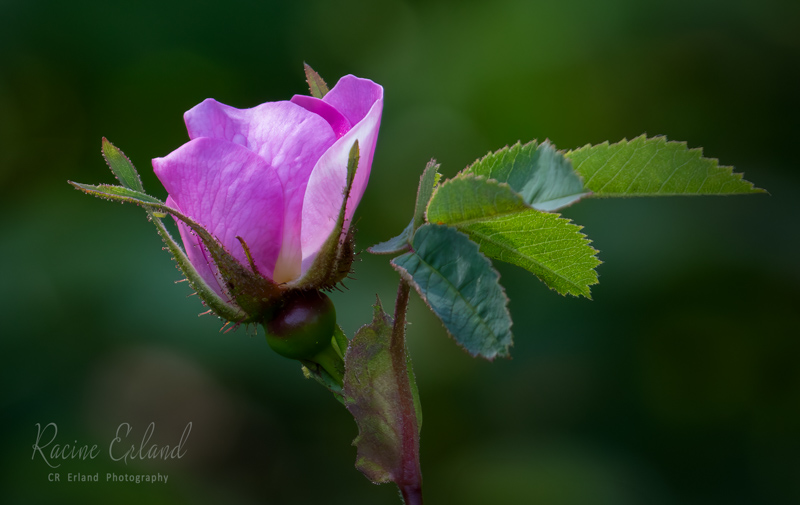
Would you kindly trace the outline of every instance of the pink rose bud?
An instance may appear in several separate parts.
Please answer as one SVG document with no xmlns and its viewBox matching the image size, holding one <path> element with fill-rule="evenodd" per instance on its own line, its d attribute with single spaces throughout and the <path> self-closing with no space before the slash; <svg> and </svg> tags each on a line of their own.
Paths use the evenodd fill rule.
<svg viewBox="0 0 800 505">
<path fill-rule="evenodd" d="M 350 222 L 367 185 L 376 144 L 383 106 L 383 87 L 371 81 L 349 75 L 342 78 L 322 99 L 296 95 L 290 101 L 270 102 L 248 109 L 236 109 L 209 98 L 183 115 L 191 140 L 165 157 L 152 160 L 154 171 L 169 193 L 167 204 L 200 224 L 244 267 L 286 288 L 320 289 L 308 280 L 315 265 L 332 263 L 320 257 L 322 247 L 334 233 L 343 243 L 348 236 Z M 224 298 L 231 300 L 230 292 L 203 241 L 182 222 L 177 222 L 188 258 L 209 286 Z M 348 158 L 355 141 L 359 148 L 358 166 L 349 193 L 342 227 L 337 226 L 348 181 Z"/>
</svg>

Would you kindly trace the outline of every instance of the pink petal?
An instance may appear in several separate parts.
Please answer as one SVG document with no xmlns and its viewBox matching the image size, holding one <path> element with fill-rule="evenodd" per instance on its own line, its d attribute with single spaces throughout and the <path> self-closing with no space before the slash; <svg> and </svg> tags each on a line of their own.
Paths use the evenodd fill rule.
<svg viewBox="0 0 800 505">
<path fill-rule="evenodd" d="M 344 135 L 351 129 L 351 125 L 347 118 L 333 106 L 320 99 L 311 96 L 301 95 L 295 95 L 291 100 L 291 102 L 299 105 L 307 110 L 320 116 L 327 121 L 335 133 L 337 139 Z"/>
<path fill-rule="evenodd" d="M 236 236 L 241 236 L 249 247 L 253 260 L 261 274 L 271 278 L 280 249 L 283 234 L 284 212 L 283 188 L 275 170 L 260 157 L 243 147 L 227 141 L 208 138 L 198 138 L 185 144 L 165 157 L 152 160 L 154 170 L 174 202 L 186 215 L 200 223 L 210 233 L 217 238 L 236 259 L 249 268 L 249 263 L 243 249 Z M 187 251 L 195 246 L 182 234 Z M 198 269 L 203 268 L 199 258 L 195 256 L 193 263 Z"/>
<path fill-rule="evenodd" d="M 335 142 L 337 135 L 326 118 L 299 105 L 287 101 L 266 103 L 250 109 L 238 109 L 220 103 L 212 99 L 208 99 L 185 113 L 184 117 L 191 139 L 206 137 L 226 140 L 239 144 L 256 153 L 275 169 L 284 187 L 284 210 L 285 222 L 282 246 L 274 279 L 278 282 L 286 282 L 300 275 L 302 257 L 300 235 L 302 206 L 307 183 L 314 166 L 325 151 Z M 320 109 L 333 121 L 337 121 L 340 126 L 346 119 L 325 103 Z"/>
<path fill-rule="evenodd" d="M 303 257 L 303 273 L 311 266 L 321 246 L 333 231 L 341 208 L 343 193 L 347 179 L 347 163 L 350 150 L 355 140 L 359 142 L 360 156 L 359 163 L 346 208 L 344 229 L 346 230 L 366 188 L 374 155 L 383 106 L 383 88 L 367 80 L 380 91 L 368 111 L 356 125 L 345 135 L 339 139 L 320 159 L 310 177 L 303 204 L 301 241 Z M 325 98 L 332 94 L 332 90 Z"/>
<path fill-rule="evenodd" d="M 353 125 L 363 120 L 377 101 L 383 99 L 383 88 L 379 85 L 368 79 L 359 78 L 352 75 L 346 75 L 341 78 L 334 87 L 324 96 L 323 101 L 333 106 Z"/>
</svg>

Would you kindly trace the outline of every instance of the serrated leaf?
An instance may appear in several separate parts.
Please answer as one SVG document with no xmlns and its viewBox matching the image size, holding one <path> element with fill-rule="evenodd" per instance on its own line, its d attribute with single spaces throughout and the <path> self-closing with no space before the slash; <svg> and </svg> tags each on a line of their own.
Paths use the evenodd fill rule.
<svg viewBox="0 0 800 505">
<path fill-rule="evenodd" d="M 596 268 L 601 262 L 596 258 L 597 251 L 590 246 L 590 242 L 584 234 L 580 233 L 581 227 L 555 214 L 545 213 L 532 209 L 525 212 L 507 215 L 497 219 L 473 222 L 459 229 L 467 233 L 472 240 L 479 244 L 481 252 L 490 257 L 520 266 L 533 273 L 550 287 L 561 294 L 580 295 L 591 298 L 590 286 L 598 283 Z"/>
<path fill-rule="evenodd" d="M 107 164 L 115 176 L 124 187 L 143 193 L 144 191 L 140 177 L 132 162 L 126 157 L 122 151 L 115 146 L 103 136 L 101 152 Z"/>
<path fill-rule="evenodd" d="M 407 354 L 398 360 L 393 359 L 391 348 L 393 319 L 383 311 L 379 300 L 374 307 L 373 321 L 358 330 L 348 348 L 345 357 L 346 369 L 344 379 L 345 405 L 354 417 L 360 431 L 353 443 L 357 448 L 356 467 L 372 481 L 378 483 L 393 481 L 400 485 L 419 476 L 418 452 L 420 420 L 419 405 L 413 376 Z M 411 380 L 411 392 L 413 396 L 413 408 L 403 408 L 409 404 L 401 396 L 401 388 L 398 381 Z"/>
<path fill-rule="evenodd" d="M 528 205 L 539 210 L 550 212 L 571 204 L 588 194 L 581 179 L 572 168 L 572 164 L 547 141 L 539 145 L 535 140 L 523 145 L 519 142 L 514 145 L 486 155 L 462 172 L 482 176 L 508 184 L 515 191 L 520 194 Z"/>
<path fill-rule="evenodd" d="M 426 214 L 429 222 L 436 224 L 463 225 L 475 220 L 492 219 L 501 215 L 525 211 L 531 208 L 525 202 L 520 194 L 512 190 L 508 184 L 482 176 L 466 173 L 449 180 L 441 185 L 430 200 Z"/>
<path fill-rule="evenodd" d="M 367 249 L 371 254 L 397 254 L 408 251 L 410 248 L 410 241 L 413 235 L 414 229 L 414 220 L 412 219 L 408 226 L 397 236 L 386 241 L 372 246 Z"/>
<path fill-rule="evenodd" d="M 415 230 L 425 223 L 425 211 L 428 205 L 430 199 L 434 191 L 435 185 L 438 180 L 438 173 L 439 165 L 432 158 L 427 164 L 420 179 L 415 209 L 413 224 L 413 229 Z"/>
<path fill-rule="evenodd" d="M 304 63 L 304 69 L 311 96 L 321 99 L 330 91 L 327 85 L 320 75 L 311 68 L 308 64 Z"/>
<path fill-rule="evenodd" d="M 446 182 L 438 188 L 429 205 L 427 215 L 431 222 L 453 226 L 465 233 L 480 246 L 480 251 L 487 256 L 517 265 L 530 271 L 551 288 L 562 294 L 581 295 L 590 298 L 590 286 L 597 283 L 596 267 L 600 262 L 596 257 L 597 251 L 590 246 L 590 241 L 580 232 L 581 228 L 556 214 L 541 212 L 527 206 L 520 195 L 515 192 L 506 184 L 470 175 L 462 175 Z"/>
<path fill-rule="evenodd" d="M 610 146 L 608 142 L 594 146 L 590 145 L 565 153 L 565 157 L 572 160 L 575 170 L 583 176 L 586 187 L 597 197 L 654 196 L 691 195 L 717 195 L 765 192 L 732 171 L 732 167 L 719 165 L 717 160 L 702 157 L 702 149 L 688 149 L 685 142 L 668 141 L 665 137 L 648 138 L 644 134 L 630 141 L 624 140 Z"/>
<path fill-rule="evenodd" d="M 490 360 L 497 356 L 506 356 L 512 342 L 511 319 L 507 309 L 507 298 L 498 281 L 499 276 L 487 258 L 479 252 L 478 246 L 465 235 L 450 227 L 427 224 L 418 229 L 413 239 L 413 250 L 393 259 L 392 264 L 406 280 L 410 282 L 444 324 L 451 336 L 473 356 L 481 356 Z"/>
</svg>

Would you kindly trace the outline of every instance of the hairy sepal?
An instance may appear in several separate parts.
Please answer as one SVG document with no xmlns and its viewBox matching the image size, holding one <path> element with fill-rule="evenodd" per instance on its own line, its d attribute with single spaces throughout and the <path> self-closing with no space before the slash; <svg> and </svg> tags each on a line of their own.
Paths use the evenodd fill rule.
<svg viewBox="0 0 800 505">
<path fill-rule="evenodd" d="M 268 316 L 276 300 L 280 298 L 284 289 L 261 275 L 247 268 L 232 256 L 219 241 L 210 234 L 203 226 L 157 199 L 139 190 L 141 184 L 138 172 L 124 153 L 104 139 L 102 152 L 114 174 L 124 186 L 106 185 L 89 185 L 67 181 L 74 187 L 90 195 L 123 203 L 132 203 L 143 207 L 192 287 L 204 303 L 221 318 L 237 323 L 259 322 Z M 170 214 L 188 226 L 201 240 L 211 255 L 232 301 L 224 300 L 209 286 L 191 263 L 180 246 L 172 237 L 161 219 L 165 214 Z"/>
<path fill-rule="evenodd" d="M 330 234 L 321 247 L 312 264 L 302 277 L 296 281 L 287 284 L 290 289 L 307 289 L 330 290 L 350 274 L 354 257 L 353 228 L 344 229 L 346 209 L 352 185 L 359 162 L 359 147 L 357 139 L 351 148 L 348 159 L 347 174 L 347 179 L 343 194 L 343 200 L 337 220 Z"/>
</svg>

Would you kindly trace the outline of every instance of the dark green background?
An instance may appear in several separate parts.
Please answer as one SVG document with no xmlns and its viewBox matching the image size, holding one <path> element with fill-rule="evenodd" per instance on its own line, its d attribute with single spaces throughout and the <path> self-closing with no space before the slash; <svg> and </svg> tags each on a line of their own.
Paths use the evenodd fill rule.
<svg viewBox="0 0 800 505">
<path fill-rule="evenodd" d="M 136 163 L 151 194 L 166 196 L 148 162 L 187 141 L 181 114 L 208 96 L 241 108 L 306 92 L 301 65 L 306 60 L 332 84 L 347 72 L 373 79 L 385 87 L 385 109 L 371 181 L 359 212 L 359 250 L 401 231 L 410 217 L 418 175 L 432 156 L 449 177 L 475 159 L 510 142 L 549 138 L 561 149 L 646 134 L 666 134 L 735 167 L 772 196 L 586 201 L 564 211 L 593 239 L 603 262 L 592 300 L 559 297 L 523 270 L 498 264 L 515 323 L 513 359 L 489 363 L 471 358 L 450 341 L 441 326 L 415 298 L 410 314 L 409 343 L 423 400 L 422 463 L 428 504 L 787 504 L 800 502 L 800 380 L 797 150 L 800 77 L 800 3 L 780 1 L 430 1 L 179 2 L 143 0 L 134 2 L 0 0 L 0 275 L 2 416 L 0 420 L 0 491 L 3 503 L 399 504 L 393 486 L 374 487 L 354 469 L 356 427 L 348 413 L 316 384 L 303 379 L 296 364 L 272 354 L 261 336 L 217 332 L 219 325 L 189 293 L 141 209 L 96 200 L 70 189 L 66 179 L 89 183 L 113 181 L 99 154 L 102 135 L 117 143 Z M 170 473 L 168 485 L 48 483 L 45 462 L 31 458 L 37 423 L 57 422 L 60 443 L 99 444 L 102 455 L 91 461 L 64 461 L 60 472 Z M 349 291 L 335 296 L 340 323 L 349 334 L 368 321 L 376 292 L 391 305 L 397 279 L 386 258 L 362 253 Z M 112 462 L 105 452 L 120 422 L 132 423 L 134 440 L 156 421 L 156 442 L 174 444 L 188 421 L 194 423 L 185 458 L 167 465 Z"/>
</svg>

